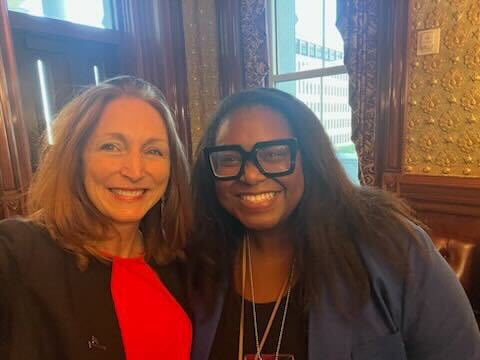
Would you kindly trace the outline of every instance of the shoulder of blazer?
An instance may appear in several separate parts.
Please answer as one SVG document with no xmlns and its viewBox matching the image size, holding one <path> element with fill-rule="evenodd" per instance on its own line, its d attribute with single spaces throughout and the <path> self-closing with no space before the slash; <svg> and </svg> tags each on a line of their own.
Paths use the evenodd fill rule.
<svg viewBox="0 0 480 360">
<path fill-rule="evenodd" d="M 0 251 L 6 251 L 10 257 L 20 266 L 30 263 L 32 257 L 41 258 L 46 262 L 53 257 L 65 255 L 65 251 L 59 246 L 55 242 L 51 237 L 47 230 L 29 220 L 17 218 L 19 219 L 9 219 L 0 221 Z"/>
</svg>

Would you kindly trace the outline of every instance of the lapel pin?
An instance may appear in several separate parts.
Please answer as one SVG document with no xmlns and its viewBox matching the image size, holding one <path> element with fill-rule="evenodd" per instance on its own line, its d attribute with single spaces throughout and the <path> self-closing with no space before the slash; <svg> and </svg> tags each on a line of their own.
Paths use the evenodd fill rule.
<svg viewBox="0 0 480 360">
<path fill-rule="evenodd" d="M 96 337 L 95 336 L 91 336 L 91 338 L 88 342 L 88 345 L 89 349 L 96 349 L 103 350 L 105 351 L 107 349 L 106 346 L 100 344 L 100 343 Z"/>
</svg>

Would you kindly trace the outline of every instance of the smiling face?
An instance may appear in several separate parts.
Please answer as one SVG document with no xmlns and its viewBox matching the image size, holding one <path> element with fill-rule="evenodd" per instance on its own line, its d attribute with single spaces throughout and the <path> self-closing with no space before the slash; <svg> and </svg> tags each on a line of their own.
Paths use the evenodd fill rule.
<svg viewBox="0 0 480 360">
<path fill-rule="evenodd" d="M 215 186 L 218 199 L 221 205 L 247 228 L 254 231 L 262 231 L 280 229 L 288 222 L 288 218 L 297 206 L 303 194 L 304 188 L 304 180 L 300 153 L 297 152 L 295 171 L 290 175 L 274 178 L 267 178 L 259 171 L 253 163 L 247 161 L 243 175 L 239 180 L 223 181 L 216 181 Z M 257 106 L 238 110 L 231 114 L 219 127 L 216 138 L 216 145 L 230 145 L 239 144 L 245 151 L 250 151 L 257 142 L 267 141 L 290 138 L 294 137 L 284 117 L 266 107 Z"/>
<path fill-rule="evenodd" d="M 163 119 L 156 109 L 146 102 L 135 98 L 123 97 L 111 101 L 105 108 L 98 122 L 97 126 L 87 143 L 82 156 L 83 163 L 84 185 L 87 195 L 94 206 L 114 224 L 138 224 L 144 216 L 160 199 L 163 195 L 167 186 L 170 174 L 170 164 L 168 134 Z"/>
</svg>

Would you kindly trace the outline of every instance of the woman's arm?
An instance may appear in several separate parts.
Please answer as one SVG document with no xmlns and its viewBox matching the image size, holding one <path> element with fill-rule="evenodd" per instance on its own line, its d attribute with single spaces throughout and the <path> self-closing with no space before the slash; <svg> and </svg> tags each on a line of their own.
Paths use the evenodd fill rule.
<svg viewBox="0 0 480 360">
<path fill-rule="evenodd" d="M 409 252 L 410 266 L 405 285 L 403 308 L 403 321 L 402 328 L 406 344 L 407 355 L 409 360 L 475 360 L 480 359 L 480 333 L 469 301 L 462 287 L 450 267 L 435 248 L 431 240 L 425 232 L 419 228 L 420 246 L 412 245 Z"/>
</svg>

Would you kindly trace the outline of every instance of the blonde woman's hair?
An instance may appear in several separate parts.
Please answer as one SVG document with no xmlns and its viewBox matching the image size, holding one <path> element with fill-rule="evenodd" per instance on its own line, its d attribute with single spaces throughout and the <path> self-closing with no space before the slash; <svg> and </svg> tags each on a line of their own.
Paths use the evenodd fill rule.
<svg viewBox="0 0 480 360">
<path fill-rule="evenodd" d="M 152 258 L 159 264 L 167 263 L 176 258 L 184 256 L 183 249 L 191 227 L 191 201 L 189 193 L 189 166 L 185 152 L 177 132 L 172 114 L 160 90 L 143 80 L 129 76 L 121 76 L 89 88 L 69 102 L 59 113 L 52 125 L 53 144 L 49 144 L 44 137 L 39 164 L 32 181 L 27 200 L 29 218 L 34 222 L 46 228 L 52 237 L 60 246 L 76 255 L 80 268 L 86 268 L 89 257 L 103 258 L 96 249 L 96 245 L 111 229 L 109 220 L 96 208 L 87 195 L 83 182 L 82 154 L 87 142 L 94 131 L 105 108 L 111 101 L 123 97 L 131 97 L 141 99 L 155 108 L 164 120 L 169 139 L 171 166 L 169 183 L 162 199 L 147 212 L 140 225 L 144 238 L 147 259 Z M 135 126 L 134 117 L 131 126 Z"/>
</svg>

